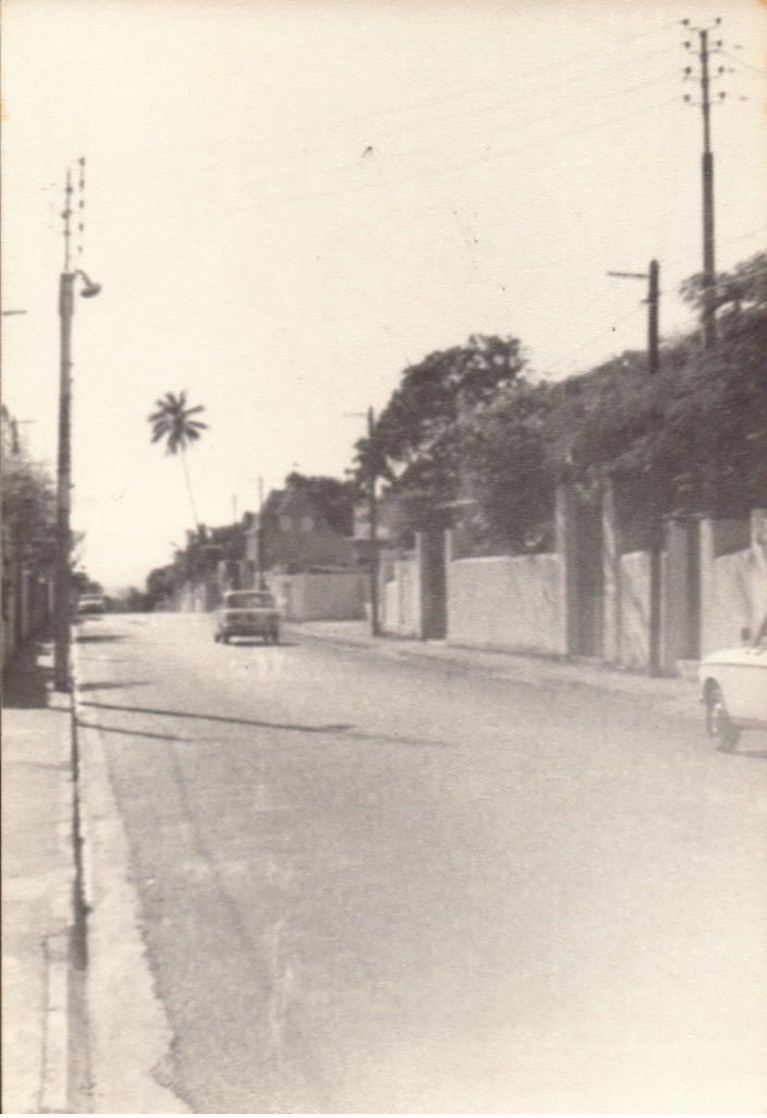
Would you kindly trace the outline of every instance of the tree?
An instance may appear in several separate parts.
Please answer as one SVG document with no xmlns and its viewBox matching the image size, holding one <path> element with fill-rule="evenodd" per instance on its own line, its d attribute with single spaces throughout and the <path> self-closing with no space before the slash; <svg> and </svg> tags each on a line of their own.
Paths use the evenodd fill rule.
<svg viewBox="0 0 767 1118">
<path fill-rule="evenodd" d="M 465 410 L 450 429 L 453 452 L 451 468 L 460 477 L 459 504 L 469 546 L 483 552 L 521 550 L 550 541 L 554 490 L 560 480 L 586 484 L 612 479 L 625 543 L 632 548 L 645 548 L 658 515 L 683 516 L 702 514 L 741 517 L 767 502 L 767 253 L 760 253 L 718 278 L 718 346 L 703 352 L 698 332 L 663 344 L 660 372 L 650 378 L 645 351 L 628 351 L 591 370 L 558 382 L 529 385 L 521 375 L 487 402 Z M 684 297 L 700 306 L 702 286 L 698 276 L 683 284 Z"/>
<path fill-rule="evenodd" d="M 196 508 L 186 458 L 187 448 L 201 437 L 201 432 L 207 429 L 207 424 L 191 417 L 204 411 L 204 406 L 186 407 L 187 393 L 183 391 L 176 395 L 170 392 L 156 401 L 156 411 L 148 417 L 152 430 L 151 443 L 156 443 L 164 439 L 166 454 L 180 454 L 186 485 L 195 524 L 199 528 L 199 521 Z"/>
<path fill-rule="evenodd" d="M 356 443 L 356 480 L 364 485 L 371 476 L 385 479 L 396 496 L 403 520 L 403 529 L 442 524 L 446 519 L 445 509 L 457 496 L 460 486 L 460 443 L 459 419 L 473 409 L 483 407 L 520 378 L 526 362 L 518 339 L 473 335 L 464 345 L 433 353 L 403 372 L 401 382 L 376 422 L 371 436 Z"/>
<path fill-rule="evenodd" d="M 22 562 L 28 569 L 40 573 L 48 568 L 56 556 L 56 500 L 53 484 L 45 469 L 21 452 L 3 453 L 2 517 L 4 562 L 13 559 Z"/>
<path fill-rule="evenodd" d="M 461 410 L 489 401 L 499 389 L 510 384 L 518 377 L 524 366 L 520 343 L 514 338 L 477 336 L 471 337 L 465 345 L 433 353 L 403 372 L 401 382 L 375 424 L 372 442 L 379 455 L 379 472 L 399 474 L 416 460 L 430 453 L 441 441 Z M 369 453 L 368 440 L 360 440 L 358 447 Z"/>
<path fill-rule="evenodd" d="M 343 536 L 351 536 L 353 531 L 354 505 L 359 490 L 351 480 L 342 480 L 327 476 L 307 476 L 293 471 L 285 479 L 285 486 L 306 492 L 317 505 L 324 515 L 330 527 Z"/>
</svg>

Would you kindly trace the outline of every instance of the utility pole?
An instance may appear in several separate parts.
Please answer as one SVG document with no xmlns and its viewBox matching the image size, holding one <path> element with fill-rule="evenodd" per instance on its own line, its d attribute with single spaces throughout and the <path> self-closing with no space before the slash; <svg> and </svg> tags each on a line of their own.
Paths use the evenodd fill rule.
<svg viewBox="0 0 767 1118">
<path fill-rule="evenodd" d="M 714 223 L 714 160 L 711 148 L 709 74 L 708 62 L 709 58 L 708 30 L 700 30 L 700 55 L 704 149 L 702 155 L 703 252 L 704 274 L 704 309 L 703 332 L 705 349 L 712 349 L 716 343 L 716 293 Z"/>
<path fill-rule="evenodd" d="M 78 277 L 83 281 L 82 297 L 90 298 L 99 294 L 100 286 L 92 282 L 82 269 L 71 270 L 70 248 L 73 186 L 68 172 L 65 189 L 64 228 L 65 251 L 64 266 L 59 283 L 60 351 L 57 483 L 56 554 L 54 588 L 54 688 L 58 691 L 68 691 L 70 686 L 71 602 L 71 569 L 71 410 L 72 368 L 71 347 L 75 284 Z M 81 193 L 83 188 L 84 160 L 81 160 Z M 82 221 L 78 227 L 82 233 Z"/>
<path fill-rule="evenodd" d="M 376 489 L 377 475 L 373 450 L 373 441 L 375 429 L 375 413 L 373 408 L 369 406 L 367 413 L 347 412 L 342 414 L 349 417 L 361 417 L 366 414 L 369 453 L 367 467 L 361 462 L 362 467 L 367 469 L 366 485 L 368 502 L 370 559 L 369 563 L 371 618 L 371 635 L 380 636 L 379 572 L 380 564 L 378 545 L 378 506 Z"/>
<path fill-rule="evenodd" d="M 650 522 L 650 548 L 648 642 L 648 675 L 656 677 L 662 674 L 661 655 L 661 622 L 663 519 L 660 511 L 656 470 L 653 466 L 649 484 Z M 608 276 L 648 280 L 648 292 L 646 300 L 648 308 L 648 375 L 652 378 L 658 373 L 660 366 L 659 310 L 660 300 L 660 269 L 658 260 L 652 259 L 647 273 L 623 272 L 608 272 Z"/>
<path fill-rule="evenodd" d="M 711 51 L 709 36 L 710 28 L 693 28 L 688 20 L 682 20 L 683 24 L 698 34 L 698 52 L 700 71 L 701 99 L 700 106 L 702 114 L 703 134 L 703 149 L 701 161 L 702 183 L 703 280 L 703 303 L 702 326 L 704 349 L 709 350 L 715 347 L 717 339 L 716 306 L 714 185 L 714 158 L 711 146 L 711 109 L 709 60 Z M 685 77 L 692 76 L 692 66 L 685 69 Z M 688 50 L 692 50 L 692 40 L 684 44 Z M 715 50 L 722 46 L 721 41 L 716 41 Z M 720 17 L 714 22 L 717 26 L 722 22 Z M 689 95 L 684 98 L 689 104 L 692 100 Z M 721 99 L 725 93 L 719 93 Z"/>
<path fill-rule="evenodd" d="M 380 636 L 379 585 L 379 561 L 377 520 L 378 516 L 376 486 L 377 478 L 374 465 L 371 461 L 368 483 L 369 511 L 370 527 L 370 547 L 371 551 L 370 564 L 371 625 L 372 636 Z M 375 419 L 374 409 L 370 407 L 367 414 L 368 432 L 368 437 L 371 449 L 374 435 Z"/>
<path fill-rule="evenodd" d="M 54 591 L 55 614 L 54 627 L 54 686 L 57 691 L 68 691 L 70 687 L 70 646 L 71 574 L 70 570 L 71 540 L 70 522 L 71 502 L 71 348 L 72 318 L 74 311 L 74 274 L 65 270 L 60 276 L 59 296 L 60 340 L 59 414 L 58 427 L 56 561 Z"/>
<path fill-rule="evenodd" d="M 263 591 L 266 587 L 264 573 L 264 525 L 263 521 L 264 503 L 264 486 L 263 477 L 259 477 L 258 482 L 259 507 L 257 533 L 257 555 L 258 577 L 258 589 Z"/>
</svg>

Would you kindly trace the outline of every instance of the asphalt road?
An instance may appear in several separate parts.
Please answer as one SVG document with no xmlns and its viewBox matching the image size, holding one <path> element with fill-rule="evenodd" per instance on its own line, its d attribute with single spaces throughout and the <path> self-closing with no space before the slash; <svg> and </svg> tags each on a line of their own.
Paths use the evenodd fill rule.
<svg viewBox="0 0 767 1118">
<path fill-rule="evenodd" d="M 131 616 L 88 620 L 79 627 L 80 720 L 104 759 L 128 846 L 110 871 L 130 878 L 153 985 L 173 1036 L 160 1078 L 194 1112 L 760 1112 L 767 1101 L 766 755 L 756 739 L 737 756 L 716 754 L 692 723 L 655 716 L 644 699 L 577 688 L 536 688 L 423 662 L 403 662 L 294 637 L 282 646 L 214 645 L 210 618 L 191 615 Z"/>
</svg>

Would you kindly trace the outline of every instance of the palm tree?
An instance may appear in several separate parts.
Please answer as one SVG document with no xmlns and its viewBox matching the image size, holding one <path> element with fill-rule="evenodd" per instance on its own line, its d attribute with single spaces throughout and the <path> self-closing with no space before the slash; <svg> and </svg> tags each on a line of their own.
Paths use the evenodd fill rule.
<svg viewBox="0 0 767 1118">
<path fill-rule="evenodd" d="M 191 417 L 203 411 L 204 406 L 186 407 L 187 395 L 184 390 L 177 395 L 168 391 L 164 397 L 157 400 L 155 405 L 157 410 L 147 418 L 152 427 L 152 444 L 164 439 L 166 454 L 176 455 L 180 452 L 184 475 L 195 524 L 199 532 L 199 522 L 193 495 L 186 458 L 187 447 L 199 439 L 202 431 L 207 429 L 207 424 Z"/>
</svg>

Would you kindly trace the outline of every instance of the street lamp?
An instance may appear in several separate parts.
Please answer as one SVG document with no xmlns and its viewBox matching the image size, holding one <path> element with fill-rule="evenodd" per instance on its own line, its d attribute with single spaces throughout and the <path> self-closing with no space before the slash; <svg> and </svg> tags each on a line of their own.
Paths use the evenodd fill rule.
<svg viewBox="0 0 767 1118">
<path fill-rule="evenodd" d="M 101 287 L 80 270 L 71 271 L 67 269 L 60 274 L 59 295 L 60 337 L 60 374 L 57 487 L 57 509 L 54 635 L 54 689 L 67 692 L 70 688 L 70 649 L 71 575 L 70 566 L 71 544 L 70 516 L 71 510 L 71 341 L 75 283 L 79 277 L 82 281 L 81 297 L 92 298 L 99 294 Z"/>
</svg>

